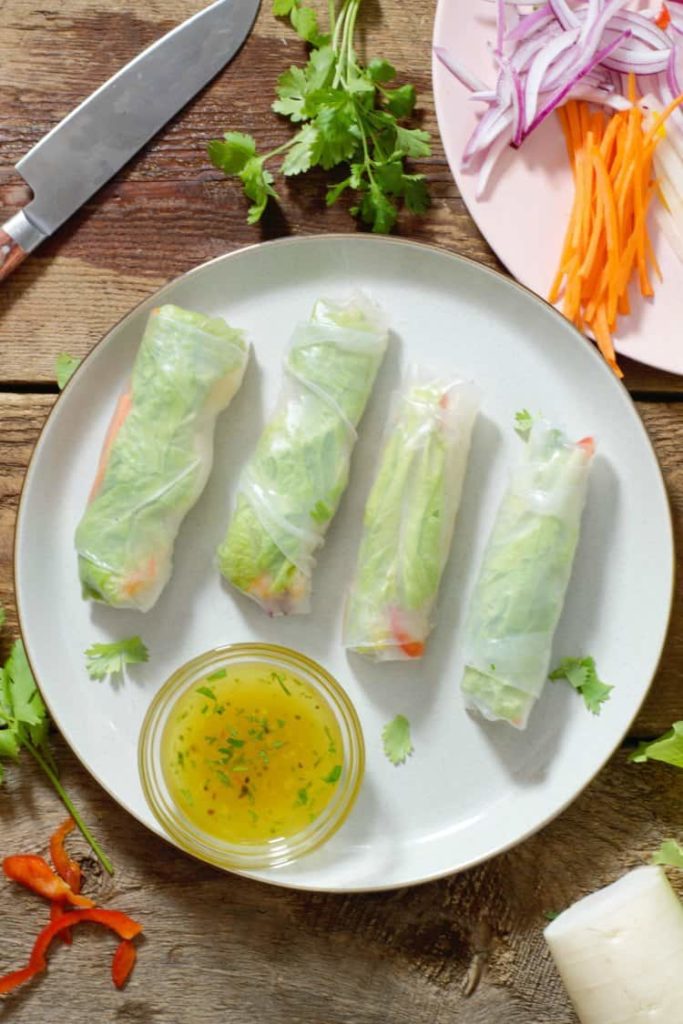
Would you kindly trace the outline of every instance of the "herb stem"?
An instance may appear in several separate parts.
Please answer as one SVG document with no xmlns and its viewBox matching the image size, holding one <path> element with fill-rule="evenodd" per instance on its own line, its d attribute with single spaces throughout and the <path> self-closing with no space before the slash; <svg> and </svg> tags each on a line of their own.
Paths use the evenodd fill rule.
<svg viewBox="0 0 683 1024">
<path fill-rule="evenodd" d="M 81 817 L 54 771 L 39 750 L 30 741 L 25 740 L 24 745 L 44 772 L 75 822 L 80 831 L 101 864 L 108 874 L 113 875 L 114 871 L 113 866 L 99 844 L 83 821 Z"/>
</svg>

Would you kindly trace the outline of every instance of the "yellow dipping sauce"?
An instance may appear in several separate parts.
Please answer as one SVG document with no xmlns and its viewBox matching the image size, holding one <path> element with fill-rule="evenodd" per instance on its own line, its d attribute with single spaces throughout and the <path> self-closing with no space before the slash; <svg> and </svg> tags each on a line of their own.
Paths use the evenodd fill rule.
<svg viewBox="0 0 683 1024">
<path fill-rule="evenodd" d="M 317 818 L 333 797 L 342 769 L 342 737 L 332 709 L 314 688 L 287 669 L 258 662 L 245 662 L 224 667 L 205 676 L 179 698 L 170 712 L 162 735 L 161 754 L 164 778 L 172 798 L 191 822 L 212 836 L 233 843 L 260 843 L 301 832 Z"/>
</svg>

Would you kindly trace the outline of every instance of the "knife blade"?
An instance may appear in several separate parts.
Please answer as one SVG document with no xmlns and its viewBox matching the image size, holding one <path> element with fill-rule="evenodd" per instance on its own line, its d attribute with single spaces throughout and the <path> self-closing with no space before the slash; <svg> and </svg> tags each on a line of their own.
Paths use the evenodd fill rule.
<svg viewBox="0 0 683 1024">
<path fill-rule="evenodd" d="M 146 142 L 231 60 L 247 37 L 256 15 L 260 0 L 217 0 L 149 46 L 80 104 L 34 146 L 15 166 L 33 192 L 33 200 L 0 228 L 0 280 L 4 279 L 35 247 L 48 237 L 110 179 Z"/>
</svg>

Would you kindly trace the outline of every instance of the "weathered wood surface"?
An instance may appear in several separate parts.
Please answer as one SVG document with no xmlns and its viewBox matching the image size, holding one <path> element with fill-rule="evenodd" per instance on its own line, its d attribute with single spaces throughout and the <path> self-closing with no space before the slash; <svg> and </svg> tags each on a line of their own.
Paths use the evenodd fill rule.
<svg viewBox="0 0 683 1024">
<path fill-rule="evenodd" d="M 176 852 L 133 821 L 92 781 L 57 736 L 54 744 L 66 784 L 118 866 L 114 881 L 102 876 L 79 839 L 73 844 L 85 860 L 88 889 L 143 920 L 146 934 L 138 966 L 125 994 L 114 991 L 107 974 L 114 940 L 94 929 L 77 937 L 73 949 L 56 949 L 48 977 L 0 1005 L 0 1019 L 25 1024 L 88 1024 L 94 1019 L 113 1024 L 215 1024 L 386 1024 L 491 1024 L 574 1024 L 575 1020 L 543 944 L 544 911 L 557 910 L 644 860 L 664 837 L 682 834 L 683 786 L 679 772 L 659 766 L 630 766 L 626 754 L 637 737 L 654 736 L 683 715 L 683 588 L 679 579 L 669 637 L 655 684 L 626 744 L 581 798 L 554 823 L 519 848 L 466 875 L 395 894 L 346 897 L 294 894 L 218 873 Z M 279 145 L 289 130 L 269 112 L 274 82 L 285 64 L 303 55 L 291 32 L 272 19 L 265 0 L 254 31 L 235 62 L 126 168 L 0 288 L 0 596 L 10 612 L 4 647 L 16 624 L 12 602 L 12 535 L 19 491 L 33 443 L 54 400 L 54 356 L 62 349 L 81 356 L 124 312 L 170 277 L 239 245 L 286 234 L 355 230 L 343 207 L 324 209 L 322 176 L 284 187 L 282 208 L 271 210 L 260 227 L 248 228 L 241 192 L 212 169 L 205 158 L 205 142 L 228 127 L 254 132 L 261 146 Z M 83 0 L 0 0 L 0 216 L 8 217 L 28 196 L 11 165 L 69 109 L 141 48 L 197 8 L 197 0 L 111 0 L 106 4 Z M 428 175 L 435 205 L 426 219 L 402 217 L 401 232 L 497 265 L 458 197 L 438 140 L 430 82 L 429 45 L 434 4 L 418 0 L 365 0 L 366 52 L 387 55 L 418 88 L 424 126 L 434 133 L 434 154 L 422 167 Z M 657 451 L 668 485 L 679 547 L 683 541 L 683 380 L 629 363 L 626 378 Z M 0 798 L 0 854 L 44 848 L 50 829 L 64 817 L 59 803 L 26 760 L 10 771 Z M 0 971 L 22 964 L 44 914 L 30 895 L 3 887 L 4 924 Z"/>
</svg>

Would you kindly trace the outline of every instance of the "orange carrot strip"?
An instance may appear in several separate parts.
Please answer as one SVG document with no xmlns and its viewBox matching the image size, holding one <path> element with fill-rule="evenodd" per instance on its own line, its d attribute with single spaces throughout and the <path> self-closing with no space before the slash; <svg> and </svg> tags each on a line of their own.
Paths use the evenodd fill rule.
<svg viewBox="0 0 683 1024">
<path fill-rule="evenodd" d="M 106 434 L 95 477 L 89 496 L 88 501 L 93 500 L 102 484 L 113 444 L 132 407 L 132 395 L 128 389 L 119 398 Z"/>
</svg>

